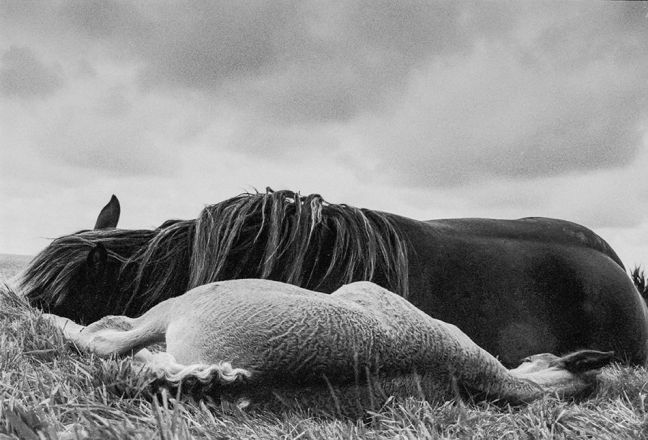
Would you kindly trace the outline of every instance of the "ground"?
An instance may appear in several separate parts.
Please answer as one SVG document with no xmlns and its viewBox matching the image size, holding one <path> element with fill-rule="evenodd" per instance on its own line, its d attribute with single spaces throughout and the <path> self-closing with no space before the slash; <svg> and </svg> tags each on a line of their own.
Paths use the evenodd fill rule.
<svg viewBox="0 0 648 440">
<path fill-rule="evenodd" d="M 414 398 L 401 401 L 389 401 L 379 410 L 365 414 L 360 420 L 318 415 L 308 409 L 294 409 L 277 413 L 240 410 L 233 404 L 197 400 L 183 396 L 177 397 L 162 389 L 157 391 L 146 379 L 139 375 L 129 359 L 99 359 L 91 355 L 78 353 L 42 320 L 39 312 L 29 308 L 8 289 L 4 288 L 0 300 L 0 438 L 49 439 L 141 439 L 158 438 L 162 439 L 313 438 L 331 439 L 434 438 L 606 438 L 627 439 L 648 438 L 647 370 L 643 368 L 613 365 L 603 370 L 597 391 L 587 399 L 579 402 L 565 401 L 550 396 L 526 406 L 513 407 L 457 400 L 433 404 Z"/>
</svg>

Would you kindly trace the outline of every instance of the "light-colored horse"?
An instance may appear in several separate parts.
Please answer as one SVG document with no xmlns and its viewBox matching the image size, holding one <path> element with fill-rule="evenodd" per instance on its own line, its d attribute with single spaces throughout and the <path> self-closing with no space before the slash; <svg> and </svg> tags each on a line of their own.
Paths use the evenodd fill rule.
<svg viewBox="0 0 648 440">
<path fill-rule="evenodd" d="M 398 377 L 416 372 L 422 379 L 442 388 L 451 380 L 461 387 L 490 397 L 516 402 L 527 402 L 549 393 L 570 396 L 590 388 L 597 369 L 611 361 L 612 352 L 582 351 L 562 357 L 546 354 L 531 356 L 517 368 L 508 370 L 494 357 L 478 346 L 457 327 L 430 317 L 399 296 L 369 282 L 358 282 L 347 285 L 328 295 L 269 280 L 246 279 L 212 283 L 195 288 L 183 295 L 160 303 L 140 317 L 108 316 L 86 327 L 59 316 L 44 314 L 45 318 L 61 329 L 66 337 L 80 348 L 94 352 L 101 356 L 135 353 L 136 358 L 160 378 L 177 383 L 189 378 L 219 383 L 224 388 L 234 385 L 252 388 L 271 386 L 277 382 L 307 385 L 322 380 L 329 384 L 353 383 L 360 377 Z M 157 342 L 166 342 L 166 352 L 152 353 L 144 347 Z"/>
</svg>

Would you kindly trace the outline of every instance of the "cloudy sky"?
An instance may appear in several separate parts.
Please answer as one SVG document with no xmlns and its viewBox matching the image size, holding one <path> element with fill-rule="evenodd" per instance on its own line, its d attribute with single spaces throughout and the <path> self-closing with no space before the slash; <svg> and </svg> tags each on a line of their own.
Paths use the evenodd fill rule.
<svg viewBox="0 0 648 440">
<path fill-rule="evenodd" d="M 122 227 L 155 227 L 168 218 L 194 218 L 203 206 L 257 188 L 290 189 L 323 195 L 327 200 L 383 210 L 416 218 L 549 216 L 572 220 L 590 227 L 607 239 L 629 266 L 648 263 L 648 7 L 646 3 L 560 2 L 396 2 L 224 1 L 161 2 L 96 0 L 50 1 L 0 0 L 0 253 L 33 254 L 46 245 L 50 238 L 92 226 L 100 208 L 114 192 L 122 200 Z"/>
</svg>

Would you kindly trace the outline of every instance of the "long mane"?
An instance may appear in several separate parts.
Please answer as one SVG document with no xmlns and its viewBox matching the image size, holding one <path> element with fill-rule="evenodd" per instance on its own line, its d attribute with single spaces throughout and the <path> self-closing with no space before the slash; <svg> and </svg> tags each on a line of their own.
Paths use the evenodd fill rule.
<svg viewBox="0 0 648 440">
<path fill-rule="evenodd" d="M 370 280 L 380 276 L 384 286 L 404 296 L 408 296 L 408 244 L 386 213 L 339 204 L 330 204 L 317 194 L 302 196 L 296 192 L 268 190 L 264 193 L 245 193 L 204 208 L 197 219 L 189 220 L 171 220 L 154 230 L 126 230 L 84 231 L 57 239 L 34 259 L 22 276 L 21 289 L 28 297 L 39 286 L 47 286 L 46 290 L 38 289 L 40 300 L 53 301 L 63 295 L 74 274 L 83 263 L 89 249 L 100 242 L 106 247 L 110 261 L 119 263 L 121 298 L 118 312 L 125 312 L 132 303 L 141 303 L 144 309 L 199 285 L 225 279 L 244 278 L 268 278 L 318 290 L 333 278 L 338 285 L 358 280 Z"/>
</svg>

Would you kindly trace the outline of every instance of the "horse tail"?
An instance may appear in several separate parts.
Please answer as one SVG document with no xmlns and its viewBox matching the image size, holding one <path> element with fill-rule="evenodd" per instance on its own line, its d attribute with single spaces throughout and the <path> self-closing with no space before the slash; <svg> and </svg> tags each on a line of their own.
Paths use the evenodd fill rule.
<svg viewBox="0 0 648 440">
<path fill-rule="evenodd" d="M 253 373 L 249 370 L 242 368 L 235 368 L 228 362 L 220 362 L 212 364 L 206 364 L 198 363 L 186 365 L 177 362 L 173 355 L 165 352 L 160 352 L 156 353 L 147 353 L 143 359 L 146 367 L 154 376 L 166 383 L 176 386 L 189 381 L 196 381 L 200 383 L 213 385 L 217 384 L 222 385 L 230 385 L 238 383 L 242 383 L 251 378 Z"/>
</svg>

